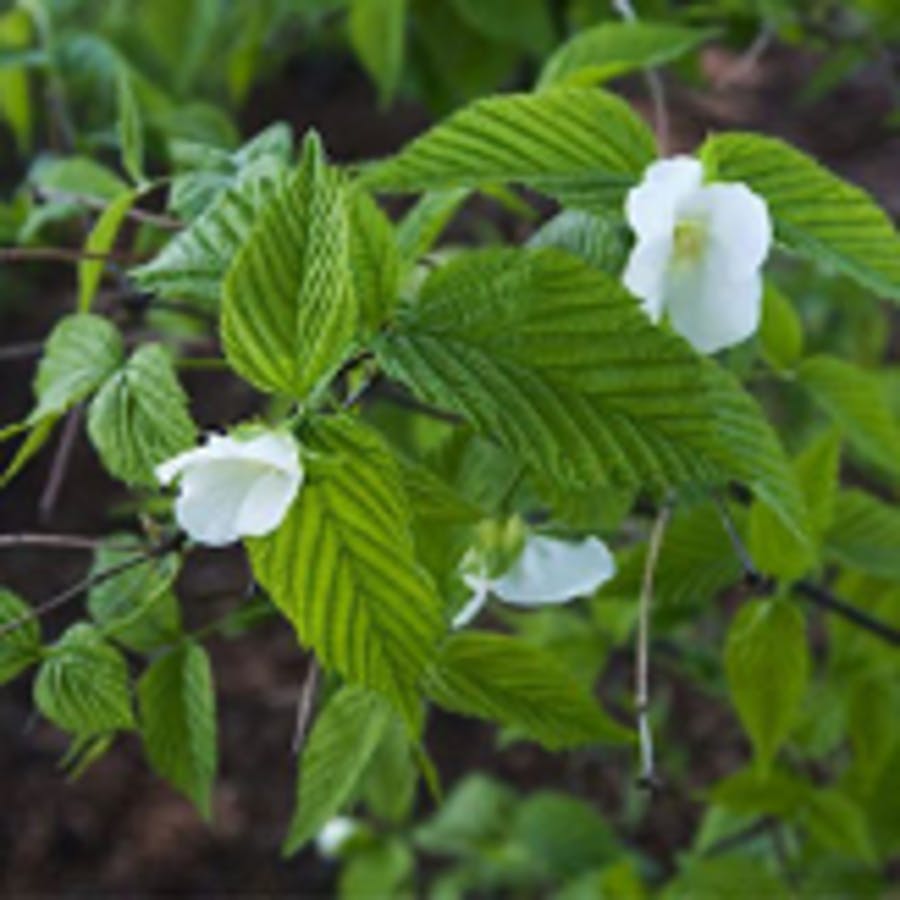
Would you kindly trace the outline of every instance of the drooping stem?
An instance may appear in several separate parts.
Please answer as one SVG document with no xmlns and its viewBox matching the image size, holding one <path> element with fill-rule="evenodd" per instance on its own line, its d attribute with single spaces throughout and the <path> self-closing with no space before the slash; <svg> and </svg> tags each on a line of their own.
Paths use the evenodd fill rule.
<svg viewBox="0 0 900 900">
<path fill-rule="evenodd" d="M 45 487 L 39 501 L 38 508 L 38 514 L 41 521 L 45 523 L 51 518 L 64 482 L 83 418 L 83 411 L 81 406 L 77 406 L 68 413 Z"/>
<path fill-rule="evenodd" d="M 665 504 L 658 514 L 650 535 L 644 566 L 639 604 L 636 646 L 635 698 L 641 762 L 638 786 L 652 790 L 659 786 L 659 780 L 656 774 L 652 730 L 649 720 L 650 689 L 649 684 L 649 644 L 650 618 L 653 596 L 655 574 L 665 532 L 671 513 L 670 504 Z"/>
</svg>

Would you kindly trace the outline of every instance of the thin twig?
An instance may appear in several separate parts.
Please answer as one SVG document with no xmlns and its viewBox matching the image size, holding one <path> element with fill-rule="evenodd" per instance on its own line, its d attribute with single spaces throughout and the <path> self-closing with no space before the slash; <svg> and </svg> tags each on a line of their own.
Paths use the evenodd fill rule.
<svg viewBox="0 0 900 900">
<path fill-rule="evenodd" d="M 38 504 L 38 515 L 41 522 L 45 523 L 51 518 L 64 482 L 83 418 L 83 410 L 81 406 L 77 406 L 68 413 L 46 483 Z"/>
<path fill-rule="evenodd" d="M 16 534 L 0 534 L 0 549 L 28 547 L 36 547 L 94 551 L 105 541 L 102 537 L 90 537 L 78 535 L 47 534 L 37 533 L 18 533 Z"/>
<path fill-rule="evenodd" d="M 654 128 L 660 153 L 664 155 L 668 154 L 670 143 L 670 124 L 664 83 L 657 69 L 653 68 L 646 68 L 644 74 L 653 109 Z M 638 21 L 638 16 L 630 0 L 611 0 L 613 8 L 625 22 L 633 23 Z"/>
<path fill-rule="evenodd" d="M 35 192 L 39 198 L 50 201 L 63 202 L 68 202 L 83 206 L 87 209 L 101 212 L 105 210 L 109 204 L 98 198 L 68 192 L 43 189 L 39 189 Z M 185 227 L 185 223 L 173 217 L 141 209 L 137 207 L 132 207 L 125 213 L 125 217 L 141 223 L 152 225 L 164 230 L 179 231 Z"/>
<path fill-rule="evenodd" d="M 900 646 L 900 629 L 882 621 L 837 596 L 825 587 L 804 579 L 792 583 L 789 588 L 789 592 L 800 596 L 827 611 L 835 614 L 893 645 Z M 767 592 L 773 588 L 774 580 L 761 573 L 755 564 L 736 527 L 725 504 L 717 500 L 725 529 L 735 553 L 741 564 L 746 582 L 751 585 Z"/>
<path fill-rule="evenodd" d="M 31 358 L 40 354 L 44 347 L 44 341 L 31 341 L 8 345 L 0 348 L 0 362 L 12 361 Z"/>
<path fill-rule="evenodd" d="M 132 254 L 112 251 L 107 253 L 99 253 L 76 248 L 54 247 L 1 247 L 0 252 L 0 264 L 23 262 L 50 261 L 76 263 L 86 260 L 111 261 L 119 262 L 130 265 L 144 261 L 144 257 Z"/>
<path fill-rule="evenodd" d="M 0 626 L 0 638 L 5 635 L 59 608 L 71 600 L 76 599 L 83 593 L 140 564 L 176 551 L 181 547 L 185 539 L 183 534 L 177 533 L 154 547 L 121 561 L 94 574 L 87 576 L 48 600 L 34 607 L 25 614 Z"/>
<path fill-rule="evenodd" d="M 659 511 L 650 536 L 644 567 L 639 605 L 636 651 L 635 700 L 640 747 L 641 766 L 637 784 L 652 791 L 660 784 L 655 768 L 652 731 L 649 720 L 649 628 L 654 586 L 654 579 L 665 532 L 671 513 L 671 506 L 666 502 Z"/>
<path fill-rule="evenodd" d="M 320 668 L 314 657 L 310 656 L 307 671 L 301 686 L 297 707 L 297 717 L 292 742 L 292 752 L 298 754 L 303 746 L 312 714 L 320 676 Z"/>
<path fill-rule="evenodd" d="M 727 88 L 750 72 L 768 48 L 775 36 L 771 24 L 765 23 L 745 52 L 730 66 L 714 84 L 714 88 L 720 91 Z"/>
</svg>

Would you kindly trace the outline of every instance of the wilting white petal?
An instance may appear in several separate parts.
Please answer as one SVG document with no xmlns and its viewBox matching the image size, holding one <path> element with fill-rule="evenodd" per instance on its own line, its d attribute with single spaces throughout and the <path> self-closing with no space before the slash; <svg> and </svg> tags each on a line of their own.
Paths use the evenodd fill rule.
<svg viewBox="0 0 900 900">
<path fill-rule="evenodd" d="M 627 193 L 626 216 L 629 224 L 640 240 L 669 233 L 670 235 L 682 206 L 691 199 L 702 185 L 703 167 L 699 160 L 686 156 L 679 156 L 654 162 L 645 171 L 641 183 Z"/>
<path fill-rule="evenodd" d="M 267 432 L 246 440 L 212 434 L 205 445 L 177 456 L 158 467 L 155 474 L 164 484 L 181 476 L 180 492 L 175 505 L 176 519 L 193 540 L 212 546 L 223 546 L 245 536 L 259 536 L 274 530 L 282 520 L 302 484 L 303 474 L 296 443 L 290 435 L 280 432 Z"/>
<path fill-rule="evenodd" d="M 591 537 L 579 542 L 571 542 L 540 536 L 532 536 L 527 539 L 522 553 L 510 569 L 491 583 L 491 590 L 502 600 L 510 604 L 525 606 L 562 603 L 591 593 L 615 574 L 615 560 L 605 544 L 597 538 Z"/>
<path fill-rule="evenodd" d="M 338 856 L 344 844 L 360 830 L 359 822 L 349 817 L 339 816 L 329 820 L 318 834 L 316 838 L 316 848 L 323 857 L 332 858 Z"/>
<path fill-rule="evenodd" d="M 491 581 L 483 576 L 467 575 L 462 580 L 472 589 L 473 593 L 470 599 L 459 611 L 451 622 L 453 628 L 461 628 L 470 623 L 478 614 L 487 602 L 491 587 Z"/>
<path fill-rule="evenodd" d="M 756 331 L 760 324 L 763 290 L 762 277 L 758 271 L 738 280 L 731 279 L 717 267 L 714 261 L 707 261 L 707 265 L 671 281 L 667 300 L 667 306 L 672 327 L 702 353 L 712 353 L 745 340 Z"/>
<path fill-rule="evenodd" d="M 638 241 L 629 258 L 623 277 L 624 284 L 632 294 L 643 299 L 643 308 L 652 321 L 658 322 L 662 315 L 665 296 L 667 272 L 672 251 L 672 239 L 670 234 Z"/>
</svg>

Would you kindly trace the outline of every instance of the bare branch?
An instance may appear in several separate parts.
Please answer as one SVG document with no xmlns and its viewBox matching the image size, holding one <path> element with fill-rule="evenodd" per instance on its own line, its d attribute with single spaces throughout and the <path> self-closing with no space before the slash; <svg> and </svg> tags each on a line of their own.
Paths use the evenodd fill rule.
<svg viewBox="0 0 900 900">
<path fill-rule="evenodd" d="M 320 677 L 320 668 L 314 656 L 310 655 L 307 671 L 301 687 L 298 700 L 296 724 L 292 741 L 292 752 L 299 753 L 303 746 L 312 714 Z"/>
</svg>

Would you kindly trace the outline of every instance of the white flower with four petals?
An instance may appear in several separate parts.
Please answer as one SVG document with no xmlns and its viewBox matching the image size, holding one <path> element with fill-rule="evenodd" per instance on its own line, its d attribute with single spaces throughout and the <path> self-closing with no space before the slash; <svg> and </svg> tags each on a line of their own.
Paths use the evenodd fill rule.
<svg viewBox="0 0 900 900">
<path fill-rule="evenodd" d="M 703 183 L 703 166 L 697 159 L 681 156 L 652 163 L 648 168 L 641 183 L 629 192 L 626 203 L 626 217 L 637 238 L 623 276 L 624 285 L 643 302 L 643 308 L 655 323 L 666 314 L 673 328 L 702 353 L 711 353 L 744 340 L 757 330 L 761 316 L 762 281 L 761 270 L 772 244 L 772 225 L 765 201 L 742 183 Z"/>
<path fill-rule="evenodd" d="M 242 438 L 212 434 L 203 446 L 181 453 L 158 466 L 155 471 L 158 480 L 166 486 L 180 477 L 179 494 L 175 504 L 175 517 L 181 527 L 196 542 L 212 546 L 223 546 L 249 536 L 260 536 L 271 532 L 279 525 L 302 485 L 304 474 L 296 441 L 285 431 L 269 431 Z"/>
</svg>

